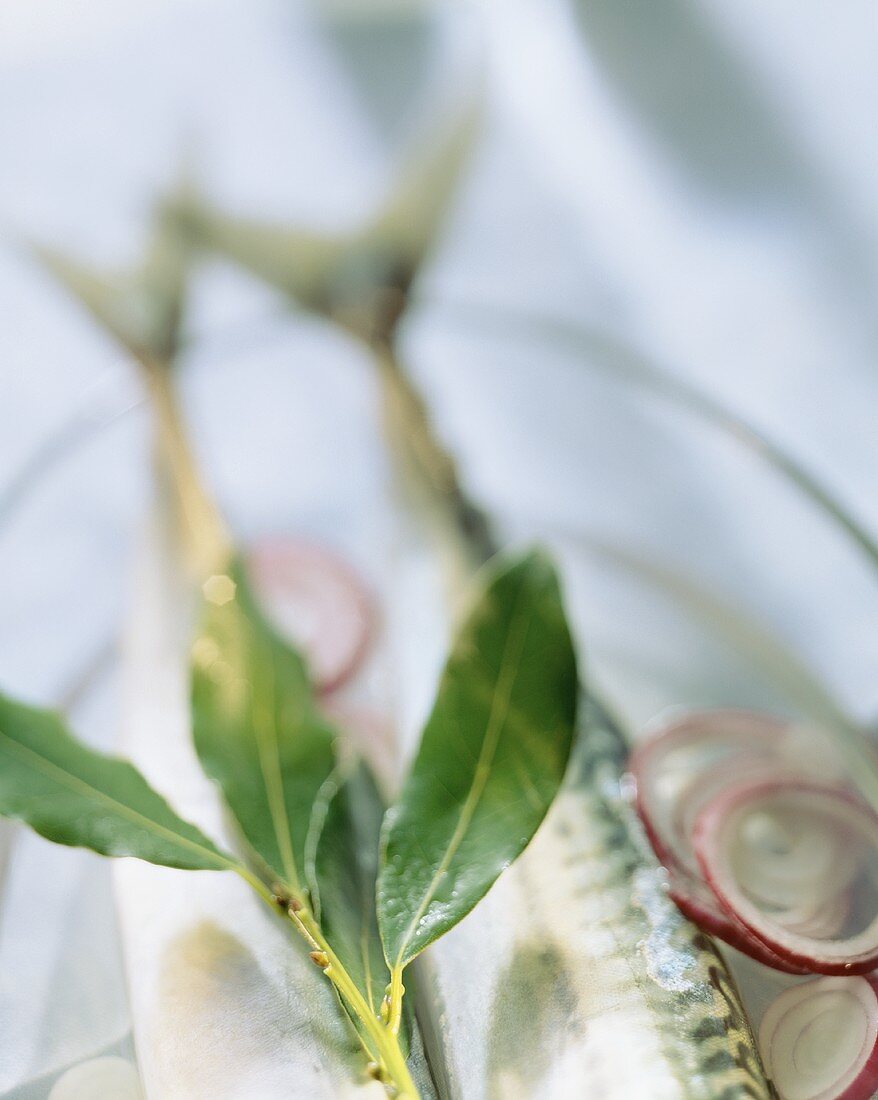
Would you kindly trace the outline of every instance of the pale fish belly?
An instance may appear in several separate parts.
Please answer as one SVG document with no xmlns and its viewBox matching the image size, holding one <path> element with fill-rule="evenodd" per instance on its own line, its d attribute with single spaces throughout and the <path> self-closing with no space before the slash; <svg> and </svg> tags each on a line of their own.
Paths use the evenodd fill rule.
<svg viewBox="0 0 878 1100">
<path fill-rule="evenodd" d="M 365 1083 L 362 1056 L 339 1012 L 334 994 L 303 948 L 234 875 L 223 872 L 185 872 L 128 859 L 115 861 L 114 875 L 139 1066 L 146 1100 L 247 1100 L 277 1096 L 315 1100 L 387 1100 L 379 1083 Z M 162 511 L 149 528 L 136 577 L 135 602 L 125 641 L 123 751 L 184 816 L 221 841 L 229 840 L 217 793 L 199 768 L 191 743 L 187 689 L 187 659 L 191 618 L 187 588 L 174 563 L 173 542 Z"/>
<path fill-rule="evenodd" d="M 638 821 L 619 784 L 626 751 L 622 736 L 596 707 L 585 704 L 585 732 L 576 750 L 565 788 L 521 865 L 531 896 L 541 899 L 545 966 L 556 969 L 579 1032 L 578 1042 L 558 1060 L 556 1073 L 544 1084 L 548 1091 L 532 1092 L 525 1074 L 510 1075 L 496 1096 L 635 1097 L 651 1100 L 729 1100 L 771 1096 L 734 983 L 708 937 L 683 918 L 664 891 L 664 873 L 657 865 Z M 548 917 L 543 916 L 543 900 L 549 900 Z"/>
</svg>

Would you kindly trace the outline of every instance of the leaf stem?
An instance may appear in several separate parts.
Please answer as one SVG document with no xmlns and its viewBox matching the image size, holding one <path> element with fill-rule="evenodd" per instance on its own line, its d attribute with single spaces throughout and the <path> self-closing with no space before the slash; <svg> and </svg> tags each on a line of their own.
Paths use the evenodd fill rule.
<svg viewBox="0 0 878 1100">
<path fill-rule="evenodd" d="M 383 1083 L 394 1090 L 398 1100 L 419 1100 L 420 1094 L 412 1078 L 398 1039 L 399 1024 L 395 1030 L 381 1021 L 370 1008 L 365 998 L 324 936 L 318 923 L 308 908 L 296 899 L 286 910 L 287 917 L 312 950 L 324 956 L 327 964 L 321 967 L 351 1012 L 362 1025 L 370 1040 L 370 1045 L 361 1039 L 367 1056 L 381 1066 Z M 234 869 L 239 875 L 275 913 L 279 912 L 278 899 L 259 878 L 243 865 L 236 865 Z"/>
<path fill-rule="evenodd" d="M 273 911 L 277 912 L 277 901 L 275 896 L 267 886 L 252 872 L 243 864 L 236 863 L 233 869 L 243 881 L 247 883 L 262 900 L 271 907 Z"/>
<path fill-rule="evenodd" d="M 187 550 L 198 576 L 203 579 L 227 567 L 231 554 L 231 542 L 220 516 L 203 486 L 191 451 L 173 390 L 170 364 L 141 355 L 140 359 L 155 414 L 158 449 L 172 481 Z M 287 917 L 306 941 L 317 959 L 324 960 L 323 970 L 372 1042 L 363 1046 L 370 1058 L 375 1058 L 381 1070 L 382 1080 L 400 1100 L 418 1100 L 419 1094 L 407 1066 L 398 1038 L 398 1031 L 391 1030 L 372 1012 L 365 998 L 323 935 L 318 923 L 300 898 L 293 897 L 286 911 Z M 244 865 L 234 867 L 240 876 L 276 914 L 279 910 L 278 899 L 266 885 Z"/>
<path fill-rule="evenodd" d="M 401 1026 L 402 1006 L 405 990 L 402 980 L 403 966 L 398 964 L 391 967 L 390 994 L 390 1009 L 388 1026 L 394 1035 L 398 1035 Z"/>
<path fill-rule="evenodd" d="M 417 1100 L 419 1093 L 412 1079 L 398 1040 L 398 1026 L 396 1031 L 386 1025 L 371 1011 L 365 998 L 323 936 L 318 924 L 306 908 L 293 915 L 309 942 L 316 943 L 317 949 L 324 952 L 329 962 L 323 971 L 336 988 L 353 1013 L 362 1024 L 374 1046 L 373 1052 L 384 1072 L 384 1082 L 394 1088 L 399 1099 Z"/>
</svg>

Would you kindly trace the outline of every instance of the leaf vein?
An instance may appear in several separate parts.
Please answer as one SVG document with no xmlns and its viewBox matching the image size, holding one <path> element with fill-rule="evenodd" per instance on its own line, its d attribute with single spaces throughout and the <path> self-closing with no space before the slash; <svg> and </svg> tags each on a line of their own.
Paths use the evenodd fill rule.
<svg viewBox="0 0 878 1100">
<path fill-rule="evenodd" d="M 256 722 L 256 740 L 260 769 L 265 787 L 269 809 L 287 884 L 298 891 L 299 886 L 298 870 L 292 846 L 289 819 L 285 800 L 277 720 L 276 678 L 273 657 L 270 652 L 266 656 L 265 664 L 268 676 L 268 689 L 266 693 L 270 706 L 257 708 L 259 718 Z"/>
<path fill-rule="evenodd" d="M 5 731 L 0 731 L 0 736 L 6 743 L 6 751 L 34 769 L 75 793 L 85 794 L 103 803 L 121 816 L 162 838 L 167 839 L 228 868 L 236 868 L 236 862 L 218 852 L 213 851 L 151 819 L 76 776 L 66 771 L 8 735 Z"/>
<path fill-rule="evenodd" d="M 461 807 L 460 816 L 440 862 L 433 874 L 421 900 L 402 937 L 395 965 L 399 967 L 407 946 L 412 941 L 419 922 L 433 899 L 440 883 L 463 840 L 488 781 L 491 765 L 498 746 L 503 726 L 510 709 L 511 696 L 530 621 L 522 608 L 523 588 L 517 595 L 510 628 L 501 660 L 496 692 L 493 699 L 484 737 L 470 788 Z"/>
</svg>

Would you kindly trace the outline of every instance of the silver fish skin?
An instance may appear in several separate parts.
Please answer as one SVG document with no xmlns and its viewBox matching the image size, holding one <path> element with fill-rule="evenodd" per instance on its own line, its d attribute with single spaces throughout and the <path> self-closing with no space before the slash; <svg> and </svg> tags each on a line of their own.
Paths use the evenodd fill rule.
<svg viewBox="0 0 878 1100">
<path fill-rule="evenodd" d="M 582 731 L 564 788 L 522 870 L 536 892 L 550 898 L 552 941 L 573 963 L 578 974 L 593 972 L 595 982 L 582 985 L 577 1005 L 585 1045 L 599 1033 L 606 1048 L 595 1052 L 594 1067 L 604 1080 L 593 1095 L 683 1098 L 690 1100 L 737 1100 L 772 1096 L 735 983 L 711 939 L 682 915 L 667 894 L 665 872 L 657 863 L 622 782 L 628 746 L 618 726 L 598 701 L 582 698 Z M 621 1080 L 631 1081 L 627 1088 L 618 1088 Z"/>
</svg>

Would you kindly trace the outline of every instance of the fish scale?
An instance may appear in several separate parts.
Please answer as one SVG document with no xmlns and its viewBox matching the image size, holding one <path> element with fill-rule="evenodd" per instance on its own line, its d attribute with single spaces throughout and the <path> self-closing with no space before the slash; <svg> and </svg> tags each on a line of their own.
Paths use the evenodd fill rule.
<svg viewBox="0 0 878 1100">
<path fill-rule="evenodd" d="M 593 1047 L 588 1091 L 600 1096 L 647 1095 L 653 1100 L 707 1100 L 772 1097 L 733 982 L 710 940 L 681 915 L 666 893 L 663 871 L 658 867 L 620 783 L 627 750 L 622 734 L 593 703 L 585 702 L 585 731 L 575 752 L 565 787 L 520 867 L 532 896 L 551 898 L 551 921 L 545 929 L 576 975 L 577 1011 L 585 1023 L 582 1044 Z"/>
</svg>

